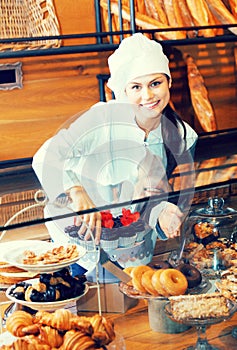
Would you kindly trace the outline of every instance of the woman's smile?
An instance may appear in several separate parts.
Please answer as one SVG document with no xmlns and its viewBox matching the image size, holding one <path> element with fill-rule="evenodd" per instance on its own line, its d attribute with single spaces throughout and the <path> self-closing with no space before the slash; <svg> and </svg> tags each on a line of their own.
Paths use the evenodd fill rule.
<svg viewBox="0 0 237 350">
<path fill-rule="evenodd" d="M 139 105 L 148 109 L 154 109 L 159 105 L 160 101 L 161 100 L 157 100 L 159 101 L 147 103 L 141 104 Z"/>
</svg>

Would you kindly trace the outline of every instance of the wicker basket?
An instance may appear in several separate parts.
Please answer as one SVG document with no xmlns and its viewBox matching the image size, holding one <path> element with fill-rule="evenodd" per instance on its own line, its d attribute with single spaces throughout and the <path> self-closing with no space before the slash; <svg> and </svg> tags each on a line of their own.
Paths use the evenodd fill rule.
<svg viewBox="0 0 237 350">
<path fill-rule="evenodd" d="M 53 0 L 0 0 L 0 39 L 21 38 L 27 38 L 47 36 L 56 36 L 60 34 L 59 26 L 54 7 Z M 14 43 L 0 43 L 0 51 L 9 50 L 17 50 L 41 48 L 58 47 L 60 46 L 61 40 L 51 39 L 49 40 L 25 41 Z"/>
<path fill-rule="evenodd" d="M 14 193 L 2 195 L 0 198 L 0 226 L 4 226 L 9 219 L 18 212 L 23 209 L 29 206 L 36 204 L 35 199 L 34 201 L 34 196 L 37 190 L 29 190 L 27 191 Z M 35 206 L 25 211 L 17 216 L 11 223 L 12 224 L 20 223 L 38 219 L 42 219 L 44 217 L 43 212 L 44 206 Z"/>
</svg>

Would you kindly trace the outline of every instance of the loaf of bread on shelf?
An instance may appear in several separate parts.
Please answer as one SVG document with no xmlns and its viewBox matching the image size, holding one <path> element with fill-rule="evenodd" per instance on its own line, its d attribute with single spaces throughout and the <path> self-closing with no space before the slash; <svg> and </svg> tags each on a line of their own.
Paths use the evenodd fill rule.
<svg viewBox="0 0 237 350">
<path fill-rule="evenodd" d="M 225 5 L 223 1 L 219 0 L 206 0 L 206 2 L 210 10 L 217 19 L 222 24 L 236 24 L 237 20 L 234 16 L 228 9 Z M 228 29 L 233 33 L 236 35 L 237 35 L 237 28 L 235 27 L 229 27 Z"/>
<path fill-rule="evenodd" d="M 207 89 L 205 85 L 204 80 L 198 68 L 194 59 L 191 55 L 187 54 L 183 56 L 187 65 L 188 81 L 191 97 L 192 105 L 194 109 L 196 115 L 203 130 L 207 132 L 216 130 L 217 128 L 216 120 L 213 108 L 210 102 Z"/>
</svg>

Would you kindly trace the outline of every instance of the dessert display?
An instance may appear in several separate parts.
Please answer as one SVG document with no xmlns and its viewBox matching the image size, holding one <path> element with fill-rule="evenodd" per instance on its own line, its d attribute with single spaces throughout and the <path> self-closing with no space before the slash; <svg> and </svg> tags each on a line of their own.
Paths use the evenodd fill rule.
<svg viewBox="0 0 237 350">
<path fill-rule="evenodd" d="M 215 292 L 216 293 L 194 295 L 190 295 L 169 297 L 170 305 L 170 310 L 174 318 L 178 320 L 193 319 L 203 319 L 210 318 L 225 317 L 229 316 L 228 299 L 224 297 L 221 293 Z"/>
<path fill-rule="evenodd" d="M 194 295 L 176 296 L 170 297 L 168 302 L 165 307 L 165 313 L 172 321 L 191 326 L 196 326 L 197 334 L 197 341 L 195 345 L 187 348 L 190 349 L 218 349 L 212 346 L 208 341 L 206 331 L 208 325 L 210 325 L 222 322 L 233 316 L 237 309 L 237 304 L 233 301 L 227 298 L 221 292 L 214 292 L 214 293 Z"/>
<path fill-rule="evenodd" d="M 52 264 L 59 263 L 63 261 L 69 261 L 72 259 L 79 257 L 79 253 L 77 249 L 76 245 L 69 245 L 65 247 L 63 246 L 59 246 L 38 254 L 37 252 L 31 250 L 27 250 L 23 252 L 23 264 L 27 265 L 42 264 Z"/>
<path fill-rule="evenodd" d="M 50 242 L 42 241 L 38 241 L 24 241 L 19 241 L 23 243 L 18 247 L 18 241 L 15 241 L 15 246 L 9 249 L 9 251 L 3 255 L 4 260 L 10 265 L 12 265 L 22 269 L 26 271 L 37 272 L 51 272 L 59 270 L 64 267 L 68 266 L 82 258 L 85 255 L 86 251 L 83 247 L 78 246 L 75 244 L 68 244 L 64 246 L 55 244 Z"/>
<path fill-rule="evenodd" d="M 130 209 L 123 208 L 121 216 L 114 217 L 110 211 L 101 212 L 101 220 L 102 229 L 101 233 L 100 244 L 103 249 L 107 251 L 112 250 L 118 248 L 126 248 L 131 247 L 137 242 L 141 242 L 146 234 L 146 233 L 150 231 L 150 228 L 146 226 L 140 218 L 140 213 L 136 212 L 132 213 Z M 84 241 L 84 236 L 78 234 L 79 226 L 72 225 L 66 227 L 64 231 L 69 238 L 74 242 L 80 245 L 84 246 L 90 245 L 90 241 Z"/>
<path fill-rule="evenodd" d="M 193 231 L 194 236 L 194 240 L 199 243 L 208 244 L 208 243 L 213 241 L 219 237 L 219 232 L 212 223 L 206 222 L 199 222 L 194 225 L 194 233 Z"/>
<path fill-rule="evenodd" d="M 202 271 L 206 269 L 224 270 L 232 266 L 236 266 L 237 262 L 237 244 L 230 241 L 226 239 L 224 240 L 220 239 L 209 243 L 206 246 L 201 243 L 192 242 L 188 242 L 185 246 L 184 251 L 184 255 L 185 259 L 191 261 L 196 267 Z"/>
<path fill-rule="evenodd" d="M 202 280 L 201 274 L 196 267 L 187 264 L 183 264 L 175 268 L 170 267 L 155 269 L 147 265 L 143 265 L 135 267 L 129 267 L 122 270 L 126 273 L 131 276 L 131 281 L 126 284 L 121 283 L 121 287 L 122 291 L 129 296 L 133 296 L 150 297 L 161 297 L 166 298 L 173 295 L 183 295 L 188 292 L 188 288 L 194 288 L 200 285 Z"/>
<path fill-rule="evenodd" d="M 219 272 L 237 264 L 237 249 L 236 238 L 234 234 L 237 225 L 236 216 L 236 212 L 233 208 L 224 207 L 224 198 L 212 197 L 214 198 L 209 198 L 207 206 L 193 211 L 189 216 L 186 222 L 186 234 L 187 240 L 184 249 L 183 257 L 185 260 L 190 262 L 205 274 L 211 277 L 215 277 Z"/>
<path fill-rule="evenodd" d="M 62 246 L 58 246 L 52 243 L 37 241 L 21 241 L 20 247 L 10 249 L 8 253 L 9 256 L 8 263 L 15 260 L 17 269 L 24 268 L 22 275 L 25 280 L 16 280 L 6 289 L 6 296 L 13 302 L 30 308 L 34 310 L 46 310 L 50 311 L 58 309 L 77 301 L 80 298 L 88 291 L 88 287 L 85 276 L 80 276 L 72 277 L 70 273 L 69 265 L 79 260 L 85 253 L 85 249 L 72 244 Z M 30 279 L 25 279 L 30 273 L 33 277 L 38 276 L 38 278 Z M 17 240 L 14 245 L 17 246 Z"/>
<path fill-rule="evenodd" d="M 1 288 L 6 289 L 8 286 L 18 282 L 33 278 L 37 276 L 37 272 L 29 272 L 22 268 L 18 267 L 13 264 L 9 264 L 4 257 L 7 251 L 8 252 L 9 252 L 17 246 L 19 248 L 23 246 L 26 248 L 30 247 L 36 241 L 28 240 L 19 240 L 15 241 L 11 241 L 2 243 L 0 243 L 0 282 Z M 43 247 L 47 242 L 42 241 L 41 243 Z"/>
<path fill-rule="evenodd" d="M 231 300 L 236 301 L 237 301 L 237 267 L 235 266 L 233 266 L 228 269 L 222 272 L 220 280 L 216 281 L 215 284 L 217 288 L 223 295 Z"/>
<path fill-rule="evenodd" d="M 101 349 L 113 341 L 115 337 L 114 326 L 113 322 L 100 315 L 96 314 L 90 317 L 74 315 L 69 310 L 61 309 L 57 309 L 53 314 L 45 311 L 39 311 L 33 316 L 22 310 L 15 311 L 12 315 L 9 316 L 6 322 L 7 331 L 11 333 L 13 337 L 13 341 L 11 345 L 4 345 L 0 348 L 4 350 L 11 349 L 42 349 L 46 350 L 55 349 L 62 349 L 72 350 L 77 349 L 86 350 Z"/>
<path fill-rule="evenodd" d="M 68 268 L 65 268 L 61 270 L 48 275 L 47 273 L 40 274 L 39 279 L 36 279 L 34 282 L 26 281 L 19 282 L 9 288 L 7 292 L 7 296 L 15 298 L 19 300 L 31 302 L 40 302 L 44 303 L 70 299 L 77 297 L 83 294 L 85 290 L 85 286 L 86 278 L 84 275 L 75 277 L 72 277 Z"/>
</svg>

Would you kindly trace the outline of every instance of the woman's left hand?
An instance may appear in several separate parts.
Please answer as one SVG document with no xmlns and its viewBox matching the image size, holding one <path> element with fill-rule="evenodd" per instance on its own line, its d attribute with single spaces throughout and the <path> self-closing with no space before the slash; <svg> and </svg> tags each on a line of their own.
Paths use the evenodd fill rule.
<svg viewBox="0 0 237 350">
<path fill-rule="evenodd" d="M 158 219 L 160 227 L 168 238 L 172 238 L 176 237 L 180 235 L 180 229 L 182 222 L 183 214 L 180 210 L 175 204 L 167 202 L 166 206 L 165 207 L 161 212 Z"/>
</svg>

